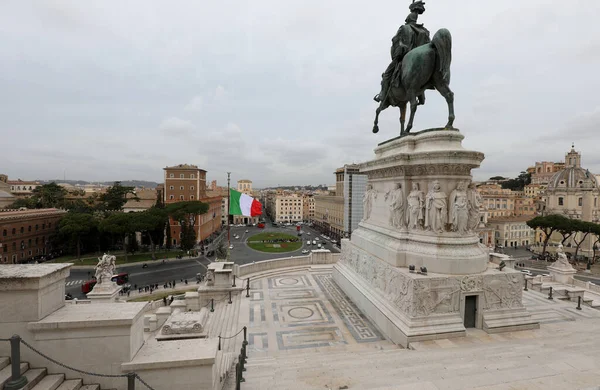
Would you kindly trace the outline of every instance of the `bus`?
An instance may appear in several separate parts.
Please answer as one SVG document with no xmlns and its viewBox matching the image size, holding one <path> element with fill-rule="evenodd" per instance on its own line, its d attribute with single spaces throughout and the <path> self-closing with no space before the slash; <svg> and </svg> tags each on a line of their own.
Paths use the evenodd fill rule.
<svg viewBox="0 0 600 390">
<path fill-rule="evenodd" d="M 116 283 L 117 285 L 121 285 L 125 284 L 129 281 L 129 277 L 128 273 L 118 273 L 120 274 L 113 275 L 111 279 L 111 281 Z M 92 290 L 97 283 L 97 280 L 94 278 L 90 280 L 83 283 L 81 287 L 82 294 L 86 294 L 92 291 Z"/>
<path fill-rule="evenodd" d="M 116 275 L 114 275 L 112 276 L 111 281 L 115 282 L 119 285 L 122 285 L 128 282 L 129 278 L 128 273 L 120 273 Z"/>
</svg>

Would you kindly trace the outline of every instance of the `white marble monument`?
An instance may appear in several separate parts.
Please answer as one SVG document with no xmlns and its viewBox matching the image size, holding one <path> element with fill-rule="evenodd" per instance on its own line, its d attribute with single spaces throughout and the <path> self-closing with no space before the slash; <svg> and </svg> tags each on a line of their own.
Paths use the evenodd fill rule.
<svg viewBox="0 0 600 390">
<path fill-rule="evenodd" d="M 552 265 L 547 268 L 550 273 L 555 281 L 564 284 L 572 284 L 573 275 L 577 273 L 577 272 L 568 261 L 568 260 L 564 252 L 563 245 L 559 244 L 556 251 L 557 256 L 557 260 Z"/>
<path fill-rule="evenodd" d="M 102 303 L 115 302 L 118 294 L 121 288 L 116 283 L 111 280 L 116 270 L 116 257 L 113 255 L 104 254 L 101 258 L 98 258 L 98 263 L 95 269 L 95 275 L 97 282 L 92 291 L 85 296 L 93 302 L 91 303 Z"/>
<path fill-rule="evenodd" d="M 517 329 L 529 329 L 538 327 L 522 306 L 523 274 L 507 267 L 502 271 L 491 265 L 487 248 L 481 244 L 474 230 L 478 225 L 480 198 L 471 182 L 471 169 L 478 168 L 484 157 L 482 153 L 464 149 L 461 143 L 464 137 L 458 130 L 433 129 L 396 138 L 380 144 L 375 150 L 375 159 L 361 164 L 361 173 L 369 175 L 369 186 L 364 198 L 365 210 L 364 218 L 352 235 L 351 240 L 342 240 L 342 258 L 334 267 L 334 277 L 337 283 L 365 314 L 393 341 L 405 346 L 414 341 L 465 335 L 465 325 L 484 329 L 489 332 L 511 331 Z"/>
</svg>

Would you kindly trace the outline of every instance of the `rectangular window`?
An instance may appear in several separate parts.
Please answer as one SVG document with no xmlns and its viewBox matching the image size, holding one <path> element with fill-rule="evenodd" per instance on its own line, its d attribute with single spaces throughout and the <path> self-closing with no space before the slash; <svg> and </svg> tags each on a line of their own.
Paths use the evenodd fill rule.
<svg viewBox="0 0 600 390">
<path fill-rule="evenodd" d="M 562 197 L 559 197 L 558 200 L 558 204 L 559 206 L 563 206 L 565 204 L 563 204 L 564 202 Z"/>
<path fill-rule="evenodd" d="M 184 178 L 184 174 L 180 174 L 180 178 Z"/>
<path fill-rule="evenodd" d="M 583 200 L 581 197 L 578 199 L 578 206 L 582 206 Z"/>
<path fill-rule="evenodd" d="M 169 176 L 170 178 L 174 178 L 174 174 L 172 172 Z"/>
</svg>

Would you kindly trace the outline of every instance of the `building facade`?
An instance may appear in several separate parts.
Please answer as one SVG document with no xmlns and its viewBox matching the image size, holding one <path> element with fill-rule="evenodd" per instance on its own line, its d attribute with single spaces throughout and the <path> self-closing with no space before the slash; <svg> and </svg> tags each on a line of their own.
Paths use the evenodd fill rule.
<svg viewBox="0 0 600 390">
<path fill-rule="evenodd" d="M 550 162 L 545 161 L 541 162 L 536 162 L 535 166 L 531 167 L 527 170 L 531 175 L 531 184 L 547 184 L 555 173 L 560 171 L 565 168 L 565 163 L 561 162 Z"/>
<path fill-rule="evenodd" d="M 303 221 L 303 196 L 296 194 L 287 194 L 281 193 L 279 194 L 271 194 L 267 198 L 267 204 L 268 212 L 274 223 L 295 223 Z"/>
<path fill-rule="evenodd" d="M 527 247 L 535 242 L 535 230 L 530 228 L 526 223 L 532 217 L 520 216 L 513 216 L 511 217 L 502 217 L 492 218 L 488 220 L 490 229 L 491 227 L 494 231 L 495 246 L 512 247 Z"/>
<path fill-rule="evenodd" d="M 51 209 L 11 210 L 0 211 L 0 263 L 9 264 L 23 263 L 35 260 L 52 253 L 51 238 L 57 233 L 59 221 L 68 211 L 49 208 Z"/>
<path fill-rule="evenodd" d="M 200 244 L 214 233 L 220 229 L 222 225 L 221 213 L 222 209 L 222 203 L 221 196 L 208 196 L 206 190 L 206 171 L 198 168 L 196 165 L 184 164 L 164 168 L 164 203 L 167 204 L 185 201 L 200 201 L 208 204 L 209 206 L 207 213 L 196 216 L 194 227 L 197 243 Z M 170 219 L 169 224 L 171 239 L 171 244 L 176 247 L 180 245 L 182 236 L 181 227 L 176 221 Z"/>
<path fill-rule="evenodd" d="M 329 195 L 321 195 L 315 196 L 315 212 L 314 223 L 322 232 L 339 241 L 342 238 L 350 236 L 353 230 L 357 228 L 359 223 L 363 218 L 363 198 L 365 193 L 368 180 L 367 175 L 360 174 L 358 165 L 352 164 L 348 164 L 335 170 L 336 183 Z"/>
<path fill-rule="evenodd" d="M 311 194 L 304 194 L 302 198 L 303 200 L 303 217 L 302 217 L 304 222 L 311 222 L 314 220 L 315 214 L 315 200 L 313 195 Z"/>
<path fill-rule="evenodd" d="M 10 187 L 10 190 L 13 195 L 20 197 L 27 197 L 32 195 L 34 190 L 42 184 L 36 181 L 24 181 L 19 179 L 17 180 L 8 180 L 7 183 Z"/>
</svg>

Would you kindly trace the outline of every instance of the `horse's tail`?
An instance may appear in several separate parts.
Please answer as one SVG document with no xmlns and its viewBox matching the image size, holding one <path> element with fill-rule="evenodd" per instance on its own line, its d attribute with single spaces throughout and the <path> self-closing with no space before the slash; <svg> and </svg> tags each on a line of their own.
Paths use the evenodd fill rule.
<svg viewBox="0 0 600 390">
<path fill-rule="evenodd" d="M 452 38 L 450 33 L 447 29 L 443 28 L 436 32 L 432 40 L 432 43 L 435 47 L 437 51 L 439 60 L 439 70 L 442 74 L 444 80 L 448 83 L 450 82 L 450 70 L 451 58 Z"/>
</svg>

